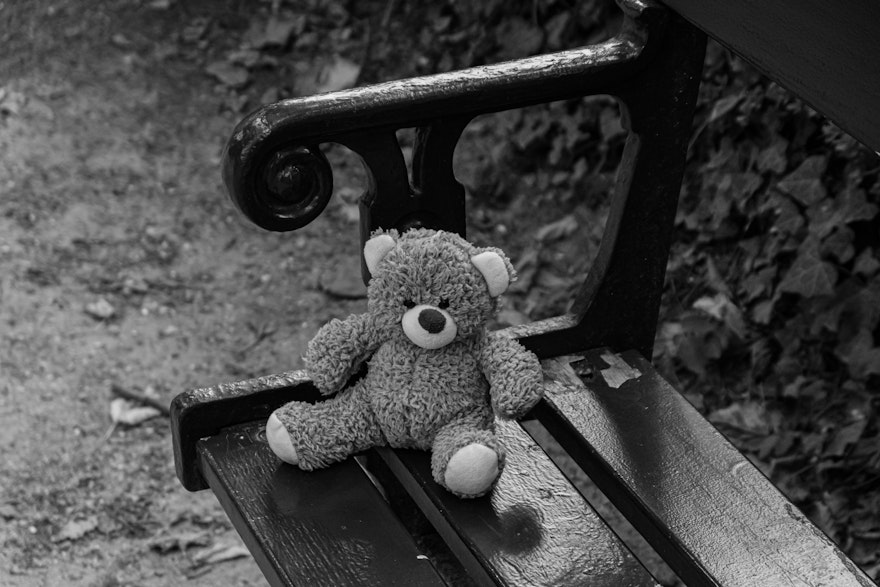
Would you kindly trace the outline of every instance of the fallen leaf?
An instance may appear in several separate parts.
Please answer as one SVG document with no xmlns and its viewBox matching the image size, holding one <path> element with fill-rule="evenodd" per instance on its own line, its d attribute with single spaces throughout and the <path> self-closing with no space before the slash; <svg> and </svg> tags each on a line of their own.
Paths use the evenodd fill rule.
<svg viewBox="0 0 880 587">
<path fill-rule="evenodd" d="M 550 242 L 564 238 L 570 235 L 576 231 L 579 225 L 577 220 L 572 214 L 568 214 L 559 220 L 545 225 L 538 229 L 535 234 L 535 238 L 540 242 Z"/>
<path fill-rule="evenodd" d="M 85 166 L 88 171 L 94 174 L 115 174 L 127 173 L 134 176 L 146 176 L 151 170 L 146 160 L 137 153 L 116 148 L 94 152 L 85 161 Z"/>
<path fill-rule="evenodd" d="M 354 87 L 360 74 L 360 65 L 341 57 L 336 57 L 332 62 L 324 66 L 317 78 L 316 92 L 320 93 L 327 92 L 337 91 Z"/>
<path fill-rule="evenodd" d="M 499 324 L 503 326 L 516 326 L 528 323 L 532 320 L 527 315 L 514 309 L 506 308 L 499 312 L 496 319 Z"/>
<path fill-rule="evenodd" d="M 86 313 L 95 318 L 105 320 L 112 318 L 116 315 L 116 309 L 103 297 L 96 301 L 88 304 L 84 308 Z"/>
<path fill-rule="evenodd" d="M 827 193 L 825 188 L 820 179 L 816 178 L 811 178 L 807 179 L 788 179 L 782 180 L 776 185 L 780 190 L 796 199 L 802 204 L 806 206 L 812 205 L 826 198 Z"/>
<path fill-rule="evenodd" d="M 362 277 L 359 257 L 355 257 L 353 261 L 345 263 L 336 263 L 327 268 L 320 276 L 319 283 L 321 290 L 335 297 L 342 299 L 361 299 L 366 297 L 367 291 Z"/>
<path fill-rule="evenodd" d="M 148 406 L 141 406 L 122 398 L 115 398 L 110 405 L 110 411 L 111 419 L 114 423 L 135 426 L 155 417 L 160 416 L 161 412 L 156 408 Z"/>
<path fill-rule="evenodd" d="M 504 20 L 496 29 L 496 37 L 501 47 L 498 56 L 502 59 L 513 59 L 523 57 L 537 53 L 541 48 L 544 42 L 544 31 L 527 20 L 520 17 L 512 17 Z"/>
<path fill-rule="evenodd" d="M 823 155 L 810 157 L 803 161 L 800 166 L 776 184 L 777 188 L 797 200 L 805 206 L 810 206 L 824 199 L 828 193 L 821 181 L 827 166 L 827 157 Z"/>
<path fill-rule="evenodd" d="M 197 553 L 193 557 L 194 563 L 198 566 L 208 565 L 244 557 L 250 556 L 249 552 L 243 545 L 228 545 L 219 544 Z"/>
<path fill-rule="evenodd" d="M 626 132 L 622 125 L 618 110 L 612 107 L 603 108 L 599 116 L 599 121 L 600 133 L 605 141 L 609 141 L 618 136 L 625 134 Z"/>
<path fill-rule="evenodd" d="M 852 229 L 845 225 L 841 225 L 836 228 L 823 242 L 820 250 L 823 255 L 827 255 L 833 257 L 840 263 L 846 263 L 852 259 L 855 254 L 855 248 L 853 244 L 855 234 Z"/>
<path fill-rule="evenodd" d="M 715 102 L 707 120 L 706 124 L 710 124 L 726 115 L 728 113 L 732 111 L 743 98 L 743 94 L 741 93 L 725 96 L 719 99 Z"/>
<path fill-rule="evenodd" d="M 736 402 L 729 406 L 713 411 L 708 417 L 709 421 L 716 424 L 726 425 L 737 429 L 760 435 L 767 435 L 770 431 L 767 414 L 763 405 L 753 402 L 742 403 Z"/>
<path fill-rule="evenodd" d="M 181 40 L 187 43 L 195 43 L 204 37 L 208 30 L 210 22 L 207 18 L 202 17 L 198 17 L 184 27 L 181 33 Z"/>
<path fill-rule="evenodd" d="M 873 251 L 869 248 L 865 248 L 857 258 L 854 265 L 853 272 L 869 278 L 874 275 L 880 267 L 880 262 L 874 255 Z"/>
<path fill-rule="evenodd" d="M 779 286 L 780 291 L 799 294 L 807 298 L 833 294 L 837 278 L 837 270 L 830 264 L 820 259 L 817 242 L 805 242 L 801 248 L 798 256 L 783 278 Z"/>
<path fill-rule="evenodd" d="M 561 291 L 565 290 L 579 281 L 575 278 L 562 276 L 548 270 L 543 270 L 538 273 L 537 282 L 538 285 L 547 290 L 554 291 Z"/>
<path fill-rule="evenodd" d="M 208 65 L 204 71 L 225 85 L 232 88 L 240 88 L 245 86 L 249 80 L 249 73 L 246 68 L 228 61 L 224 60 L 212 62 Z"/>
<path fill-rule="evenodd" d="M 856 189 L 847 189 L 833 199 L 826 199 L 811 207 L 807 212 L 810 219 L 810 231 L 820 238 L 824 238 L 829 234 L 844 224 L 861 221 L 868 221 L 874 218 L 878 210 L 876 205 L 867 201 L 864 191 Z"/>
<path fill-rule="evenodd" d="M 7 520 L 17 519 L 20 515 L 18 508 L 14 507 L 13 503 L 4 503 L 0 505 L 0 518 Z"/>
<path fill-rule="evenodd" d="M 863 327 L 856 336 L 849 342 L 839 345 L 836 352 L 839 357 L 849 368 L 850 373 L 853 378 L 859 380 L 864 379 L 871 375 L 880 375 L 880 347 L 875 346 L 872 332 Z"/>
<path fill-rule="evenodd" d="M 515 265 L 517 275 L 517 279 L 512 284 L 509 291 L 512 293 L 523 293 L 529 291 L 534 283 L 539 264 L 539 254 L 537 248 L 530 248 L 521 256 Z"/>
<path fill-rule="evenodd" d="M 564 38 L 571 26 L 572 20 L 572 13 L 569 11 L 563 11 L 550 18 L 545 24 L 547 49 L 552 50 L 558 50 L 564 48 Z"/>
<path fill-rule="evenodd" d="M 95 530 L 98 526 L 98 520 L 94 517 L 90 517 L 82 520 L 71 520 L 67 522 L 53 539 L 53 541 L 58 542 L 69 540 L 76 540 Z"/>
<path fill-rule="evenodd" d="M 160 554 L 166 554 L 175 551 L 185 551 L 189 548 L 195 546 L 205 546 L 209 544 L 211 540 L 209 532 L 183 532 L 175 534 L 167 534 L 156 537 L 149 542 L 149 548 L 154 551 Z"/>
<path fill-rule="evenodd" d="M 124 296 L 129 296 L 133 294 L 143 294 L 149 292 L 149 285 L 143 277 L 139 276 L 130 276 L 125 278 L 122 283 L 122 292 Z"/>
<path fill-rule="evenodd" d="M 698 299 L 693 303 L 692 307 L 709 315 L 724 323 L 734 334 L 741 338 L 745 338 L 745 322 L 742 315 L 742 311 L 730 299 L 726 293 L 719 293 L 713 296 L 705 296 Z"/>
<path fill-rule="evenodd" d="M 771 145 L 759 152 L 756 162 L 757 169 L 762 172 L 771 171 L 775 173 L 780 174 L 784 172 L 787 165 L 786 153 L 788 146 L 788 142 L 780 137 L 777 137 Z"/>
<path fill-rule="evenodd" d="M 846 453 L 850 446 L 854 445 L 860 440 L 866 429 L 869 421 L 862 413 L 860 418 L 838 429 L 828 446 L 825 449 L 824 453 L 826 456 L 841 457 Z"/>
<path fill-rule="evenodd" d="M 284 48 L 289 44 L 292 37 L 296 32 L 301 32 L 305 23 L 303 19 L 283 19 L 272 16 L 267 23 L 261 42 L 257 47 L 277 47 Z"/>
<path fill-rule="evenodd" d="M 752 319 L 755 323 L 764 325 L 769 324 L 773 316 L 774 308 L 777 300 L 775 297 L 769 300 L 763 300 L 757 303 L 753 308 L 751 314 Z"/>
<path fill-rule="evenodd" d="M 262 94 L 259 99 L 260 104 L 270 104 L 278 101 L 280 97 L 280 91 L 275 87 L 269 87 Z"/>
<path fill-rule="evenodd" d="M 261 56 L 260 52 L 253 49 L 242 49 L 228 54 L 227 59 L 231 62 L 240 65 L 246 68 L 252 68 L 259 63 Z"/>
<path fill-rule="evenodd" d="M 744 295 L 746 302 L 749 302 L 764 294 L 772 291 L 773 283 L 777 273 L 777 267 L 773 264 L 756 271 L 752 271 L 741 281 L 739 286 L 741 295 Z"/>
</svg>

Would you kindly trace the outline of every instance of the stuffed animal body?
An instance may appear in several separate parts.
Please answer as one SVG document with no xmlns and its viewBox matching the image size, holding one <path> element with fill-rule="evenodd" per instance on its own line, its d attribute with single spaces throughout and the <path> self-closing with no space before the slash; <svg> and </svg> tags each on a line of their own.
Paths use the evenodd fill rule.
<svg viewBox="0 0 880 587">
<path fill-rule="evenodd" d="M 399 235 L 394 231 L 376 233 L 365 245 L 364 256 L 372 276 L 368 291 L 368 312 L 327 323 L 310 342 L 305 358 L 307 371 L 320 391 L 334 397 L 316 404 L 292 402 L 275 411 L 267 423 L 267 436 L 271 448 L 280 459 L 306 470 L 323 467 L 371 447 L 386 445 L 432 451 L 433 479 L 460 497 L 475 497 L 489 492 L 504 465 L 504 452 L 495 435 L 495 416 L 508 419 L 522 416 L 537 403 L 542 393 L 542 373 L 538 359 L 513 339 L 486 330 L 486 322 L 497 312 L 499 298 L 516 276 L 510 262 L 499 249 L 475 247 L 455 234 L 418 228 Z M 346 384 L 367 360 L 367 374 L 346 388 Z"/>
</svg>

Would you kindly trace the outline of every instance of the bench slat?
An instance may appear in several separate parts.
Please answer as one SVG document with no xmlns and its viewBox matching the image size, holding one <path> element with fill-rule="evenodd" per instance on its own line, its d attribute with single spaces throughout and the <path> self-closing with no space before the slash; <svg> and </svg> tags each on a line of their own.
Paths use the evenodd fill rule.
<svg viewBox="0 0 880 587">
<path fill-rule="evenodd" d="M 473 500 L 459 499 L 438 486 L 432 479 L 427 453 L 416 451 L 380 449 L 379 454 L 442 536 L 463 565 L 480 584 L 516 585 L 575 585 L 640 587 L 657 585 L 653 578 L 583 499 L 545 454 L 517 423 L 499 422 L 498 433 L 507 450 L 506 466 L 495 488 L 489 495 Z M 488 579 L 484 567 L 492 570 Z"/>
<path fill-rule="evenodd" d="M 803 99 L 873 150 L 880 151 L 880 119 L 875 104 L 880 91 L 880 69 L 876 65 L 877 24 L 880 20 L 880 4 L 872 1 L 844 0 L 663 0 L 663 2 Z"/>
<path fill-rule="evenodd" d="M 688 585 L 715 585 L 752 587 L 758 585 L 833 585 L 837 587 L 875 585 L 823 534 L 780 494 L 778 490 L 672 387 L 664 381 L 640 354 L 633 351 L 618 355 L 602 350 L 588 353 L 584 360 L 570 364 L 565 358 L 544 361 L 545 373 L 550 379 L 545 400 L 536 410 L 539 419 Z"/>
<path fill-rule="evenodd" d="M 202 472 L 270 583 L 276 585 L 342 586 L 367 585 L 379 586 L 445 585 L 427 558 L 420 555 L 411 537 L 353 458 L 320 471 L 308 473 L 280 463 L 263 439 L 263 421 L 226 428 L 218 434 L 197 443 Z"/>
</svg>

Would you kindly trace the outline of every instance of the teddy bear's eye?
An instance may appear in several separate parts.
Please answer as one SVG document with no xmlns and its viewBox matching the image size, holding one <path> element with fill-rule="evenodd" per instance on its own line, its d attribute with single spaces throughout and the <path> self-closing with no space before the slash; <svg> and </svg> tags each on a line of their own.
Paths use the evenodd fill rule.
<svg viewBox="0 0 880 587">
<path fill-rule="evenodd" d="M 403 305 L 408 309 L 412 309 L 416 305 L 414 301 L 410 299 L 407 299 L 403 301 Z"/>
<path fill-rule="evenodd" d="M 441 298 L 440 303 L 439 301 L 438 307 L 445 310 L 445 309 L 449 308 L 450 304 L 447 298 Z"/>
</svg>

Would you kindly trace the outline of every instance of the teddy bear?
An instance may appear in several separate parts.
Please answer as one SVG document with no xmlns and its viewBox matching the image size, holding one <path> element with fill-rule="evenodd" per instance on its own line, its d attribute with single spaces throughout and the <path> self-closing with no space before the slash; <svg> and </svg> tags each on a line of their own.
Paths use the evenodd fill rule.
<svg viewBox="0 0 880 587">
<path fill-rule="evenodd" d="M 433 480 L 459 497 L 474 498 L 489 493 L 504 466 L 504 451 L 495 434 L 495 415 L 505 420 L 521 417 L 537 403 L 543 393 L 543 374 L 537 357 L 508 336 L 487 330 L 487 323 L 498 310 L 500 297 L 516 277 L 511 261 L 497 248 L 479 248 L 451 232 L 418 228 L 400 234 L 393 230 L 375 232 L 364 246 L 364 258 L 370 273 L 366 312 L 330 321 L 311 339 L 305 356 L 306 370 L 321 394 L 334 397 L 315 404 L 291 402 L 274 411 L 265 425 L 269 447 L 283 461 L 311 471 L 376 446 L 430 450 Z M 351 382 L 366 361 L 366 374 Z"/>
</svg>

